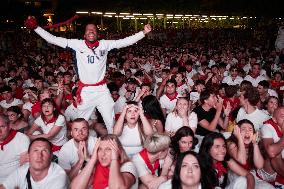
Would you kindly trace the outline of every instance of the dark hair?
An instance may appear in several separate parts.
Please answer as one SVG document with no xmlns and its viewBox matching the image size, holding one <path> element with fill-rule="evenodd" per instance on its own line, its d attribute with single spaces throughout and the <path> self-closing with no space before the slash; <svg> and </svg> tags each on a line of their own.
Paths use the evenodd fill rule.
<svg viewBox="0 0 284 189">
<path fill-rule="evenodd" d="M 156 119 L 161 121 L 164 127 L 165 125 L 165 118 L 163 113 L 161 107 L 160 103 L 156 97 L 152 95 L 147 95 L 149 96 L 144 97 L 142 101 L 142 106 L 146 115 L 149 115 L 152 119 Z"/>
<path fill-rule="evenodd" d="M 171 83 L 172 83 L 176 86 L 174 87 L 177 87 L 177 83 L 175 79 L 171 78 L 170 80 L 169 78 L 166 82 L 166 84 Z"/>
<path fill-rule="evenodd" d="M 224 142 L 226 141 L 224 137 L 221 133 L 213 132 L 204 137 L 200 147 L 199 154 L 202 163 L 201 168 L 207 173 L 205 176 L 204 180 L 206 184 L 212 188 L 213 187 L 220 186 L 221 188 L 225 188 L 227 181 L 228 176 L 229 175 L 225 174 L 224 181 L 223 183 L 219 183 L 219 182 L 216 170 L 213 167 L 213 159 L 210 154 L 210 151 L 212 147 L 214 144 L 214 140 L 219 138 L 224 140 Z M 226 155 L 223 162 L 222 163 L 225 168 L 227 168 L 228 167 L 227 162 L 229 159 L 229 157 L 227 153 Z"/>
<path fill-rule="evenodd" d="M 111 94 L 113 91 L 119 91 L 119 87 L 113 82 L 111 82 L 107 84 L 107 86 Z"/>
<path fill-rule="evenodd" d="M 39 138 L 37 138 L 31 141 L 31 143 L 30 143 L 28 148 L 28 152 L 30 152 L 30 150 L 33 144 L 34 143 L 38 141 L 44 142 L 48 144 L 51 155 L 52 153 L 52 144 L 48 139 L 41 137 Z"/>
<path fill-rule="evenodd" d="M 88 121 L 87 121 L 83 118 L 77 118 L 73 120 L 72 123 L 73 125 L 73 123 L 77 123 L 84 122 L 88 127 L 89 125 Z"/>
<path fill-rule="evenodd" d="M 249 168 L 255 168 L 254 164 L 253 155 L 254 154 L 253 151 L 253 145 L 251 142 L 248 147 L 248 160 L 249 166 L 252 166 Z M 256 132 L 254 126 L 254 125 L 251 121 L 247 119 L 242 119 L 244 120 L 240 120 L 237 124 L 239 128 L 242 124 L 249 124 L 251 125 L 253 129 L 253 133 L 255 133 Z M 232 142 L 236 144 L 238 147 L 238 140 L 234 134 L 233 135 L 233 131 L 231 135 L 227 140 L 227 142 Z"/>
<path fill-rule="evenodd" d="M 45 120 L 44 117 L 44 113 L 43 115 L 42 108 L 45 103 L 47 103 L 52 104 L 54 109 L 53 114 L 54 118 L 55 118 L 57 119 L 59 115 L 59 112 L 58 112 L 56 104 L 52 98 L 47 98 L 43 100 L 42 99 L 41 106 L 41 117 L 44 121 Z"/>
<path fill-rule="evenodd" d="M 268 89 L 270 85 L 268 81 L 264 80 L 261 81 L 257 84 L 265 88 L 266 89 Z"/>
<path fill-rule="evenodd" d="M 191 128 L 187 126 L 184 126 L 178 129 L 173 137 L 171 137 L 171 146 L 170 144 L 171 149 L 170 153 L 174 158 L 174 159 L 180 154 L 179 145 L 179 140 L 183 137 L 191 136 L 193 138 L 193 142 L 192 151 L 198 143 L 198 139 L 194 136 L 194 133 Z"/>
<path fill-rule="evenodd" d="M 179 154 L 179 156 L 177 158 L 176 164 L 172 180 L 172 189 L 181 189 L 181 182 L 180 175 L 182 164 L 184 159 L 187 155 L 191 155 L 195 157 L 197 160 L 200 167 L 201 174 L 200 177 L 200 181 L 202 188 L 208 188 L 205 183 L 204 180 L 205 177 L 202 175 L 205 175 L 206 171 L 205 173 L 201 168 L 202 161 L 201 163 L 199 156 L 195 152 L 191 151 L 187 151 L 187 152 Z"/>
<path fill-rule="evenodd" d="M 186 61 L 185 64 L 186 65 L 191 65 L 192 66 L 193 65 L 193 61 L 190 59 Z"/>
<path fill-rule="evenodd" d="M 240 89 L 241 93 L 243 91 L 249 90 L 248 89 L 253 87 L 251 82 L 246 80 L 243 80 L 240 85 Z"/>
<path fill-rule="evenodd" d="M 14 112 L 19 115 L 21 116 L 17 119 L 22 119 L 23 118 L 23 114 L 21 110 L 18 106 L 12 106 L 8 108 L 7 111 L 8 112 L 9 111 Z"/>
<path fill-rule="evenodd" d="M 225 88 L 225 93 L 226 97 L 230 98 L 234 97 L 235 94 L 237 94 L 238 86 L 234 85 L 227 85 Z"/>
<path fill-rule="evenodd" d="M 205 90 L 201 92 L 200 95 L 200 100 L 201 104 L 204 104 L 205 100 L 207 100 L 210 96 L 211 95 L 215 93 L 211 90 Z"/>
<path fill-rule="evenodd" d="M 260 96 L 256 88 L 250 87 L 248 89 L 244 91 L 243 95 L 245 99 L 248 99 L 248 101 L 252 106 L 256 106 L 260 100 Z"/>
<path fill-rule="evenodd" d="M 2 87 L 0 91 L 1 93 L 6 92 L 12 92 L 12 88 L 10 86 L 6 86 L 6 85 Z"/>
<path fill-rule="evenodd" d="M 149 83 L 143 83 L 140 85 L 140 89 L 144 86 L 146 86 L 150 88 L 151 91 L 151 84 Z"/>
<path fill-rule="evenodd" d="M 139 70 L 133 75 L 136 77 L 140 77 L 138 76 L 143 77 L 144 76 L 143 71 Z"/>
</svg>

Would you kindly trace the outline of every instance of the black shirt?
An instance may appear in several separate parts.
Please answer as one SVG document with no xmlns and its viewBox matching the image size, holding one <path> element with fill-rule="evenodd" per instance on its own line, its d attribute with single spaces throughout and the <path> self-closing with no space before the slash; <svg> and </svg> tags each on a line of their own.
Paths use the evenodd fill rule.
<svg viewBox="0 0 284 189">
<path fill-rule="evenodd" d="M 209 109 L 209 111 L 205 111 L 202 107 L 201 104 L 192 110 L 197 114 L 198 122 L 197 128 L 196 130 L 196 134 L 199 135 L 204 136 L 213 132 L 203 127 L 198 123 L 204 119 L 210 123 L 214 118 L 216 113 L 216 109 L 214 108 Z M 217 124 L 217 129 L 221 129 L 222 128 L 218 125 Z"/>
</svg>

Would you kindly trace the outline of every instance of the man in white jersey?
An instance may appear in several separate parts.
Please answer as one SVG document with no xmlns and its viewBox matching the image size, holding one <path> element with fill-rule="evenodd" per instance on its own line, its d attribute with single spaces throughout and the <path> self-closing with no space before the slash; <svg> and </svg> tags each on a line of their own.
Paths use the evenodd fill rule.
<svg viewBox="0 0 284 189">
<path fill-rule="evenodd" d="M 8 177 L 10 173 L 11 173 L 18 168 L 21 164 L 26 163 L 23 161 L 28 148 L 30 142 L 29 138 L 25 135 L 19 132 L 10 129 L 8 121 L 8 118 L 4 117 L 5 116 L 0 115 L 0 184 Z"/>
<path fill-rule="evenodd" d="M 68 179 L 66 174 L 60 166 L 55 163 L 51 162 L 52 157 L 51 144 L 47 139 L 43 138 L 38 138 L 31 142 L 28 149 L 29 159 L 29 164 L 26 164 L 20 167 L 10 174 L 6 180 L 0 185 L 0 189 L 12 189 L 16 188 L 23 189 L 41 189 L 45 188 L 52 189 L 64 189 L 68 188 Z"/>
<path fill-rule="evenodd" d="M 151 31 L 151 27 L 149 24 L 144 26 L 144 30 L 135 34 L 135 35 L 119 40 L 102 40 L 98 41 L 98 35 L 96 26 L 93 24 L 88 24 L 85 29 L 84 40 L 72 39 L 68 39 L 54 36 L 49 33 L 38 26 L 35 17 L 29 16 L 26 22 L 26 27 L 30 29 L 34 29 L 34 31 L 49 43 L 65 48 L 71 48 L 76 54 L 76 70 L 80 80 L 77 93 L 79 103 L 78 108 L 80 111 L 80 116 L 88 121 L 95 107 L 98 109 L 102 116 L 107 127 L 109 133 L 112 133 L 113 129 L 114 116 L 114 112 L 113 108 L 114 104 L 113 100 L 106 85 L 105 75 L 106 71 L 106 63 L 108 51 L 112 49 L 125 47 L 133 44 L 142 39 L 145 35 Z"/>
<path fill-rule="evenodd" d="M 94 146 L 96 142 L 96 137 L 89 136 L 89 128 L 88 123 L 85 119 L 81 118 L 74 119 L 71 125 L 71 135 L 73 138 L 63 145 L 59 153 L 58 159 L 58 163 L 66 172 L 68 174 L 71 181 L 79 172 L 89 160 L 94 148 Z"/>
</svg>

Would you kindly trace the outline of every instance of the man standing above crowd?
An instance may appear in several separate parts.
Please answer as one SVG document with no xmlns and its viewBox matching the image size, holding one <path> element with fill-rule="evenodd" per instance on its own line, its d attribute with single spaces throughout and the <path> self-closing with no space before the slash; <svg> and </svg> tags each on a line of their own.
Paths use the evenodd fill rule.
<svg viewBox="0 0 284 189">
<path fill-rule="evenodd" d="M 135 35 L 119 40 L 98 40 L 98 34 L 96 26 L 93 24 L 88 24 L 85 29 L 84 40 L 72 39 L 68 39 L 54 36 L 49 33 L 38 26 L 35 17 L 29 16 L 25 23 L 26 27 L 30 29 L 34 29 L 34 31 L 48 42 L 63 48 L 70 48 L 76 52 L 76 69 L 79 78 L 77 94 L 79 103 L 78 108 L 80 111 L 80 116 L 88 121 L 95 107 L 98 109 L 102 116 L 107 127 L 109 133 L 112 133 L 114 120 L 114 108 L 113 110 L 114 103 L 112 98 L 106 85 L 105 75 L 106 71 L 106 63 L 108 51 L 112 49 L 125 47 L 133 44 L 142 39 L 145 35 L 151 31 L 151 27 L 149 24 L 144 26 L 144 30 L 135 34 Z"/>
</svg>

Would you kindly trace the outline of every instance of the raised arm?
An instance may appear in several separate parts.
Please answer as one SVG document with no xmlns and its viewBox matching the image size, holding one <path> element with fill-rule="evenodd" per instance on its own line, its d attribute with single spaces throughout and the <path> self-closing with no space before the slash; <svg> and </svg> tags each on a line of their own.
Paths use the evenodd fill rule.
<svg viewBox="0 0 284 189">
<path fill-rule="evenodd" d="M 117 135 L 118 137 L 121 136 L 123 130 L 123 126 L 126 113 L 126 112 L 129 107 L 128 105 L 125 105 L 117 121 L 114 126 L 113 130 L 113 134 Z"/>
<path fill-rule="evenodd" d="M 68 44 L 68 40 L 66 38 L 58 37 L 55 36 L 46 31 L 40 27 L 38 26 L 36 18 L 32 16 L 28 16 L 27 20 L 25 22 L 25 26 L 29 29 L 34 30 L 35 32 L 49 43 L 59 46 L 63 48 L 66 48 Z"/>
<path fill-rule="evenodd" d="M 123 39 L 115 40 L 106 40 L 108 46 L 108 50 L 110 50 L 116 48 L 121 48 L 126 47 L 133 44 L 137 42 L 143 38 L 144 38 L 146 34 L 150 32 L 152 29 L 150 25 L 148 24 L 144 26 L 144 30 L 137 33 L 131 36 L 127 37 Z"/>
</svg>

